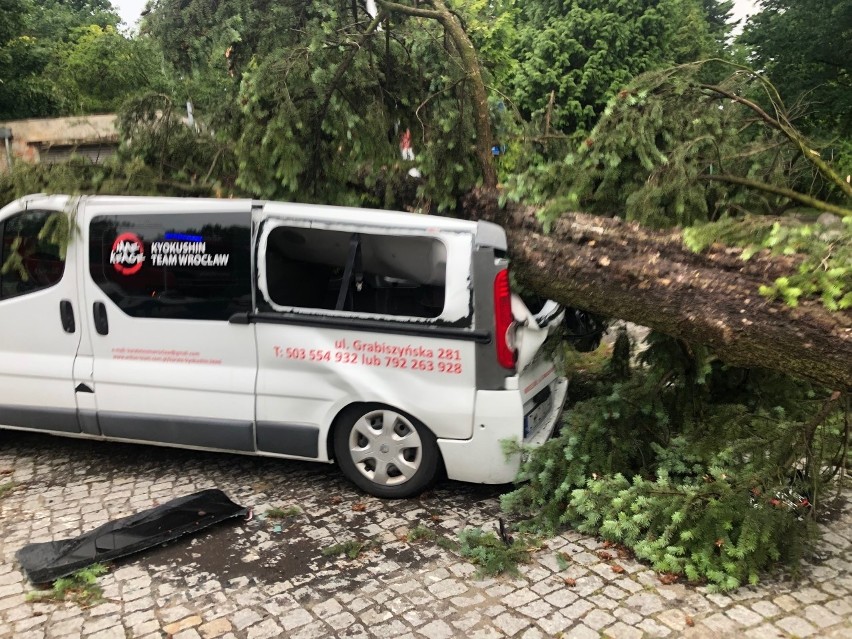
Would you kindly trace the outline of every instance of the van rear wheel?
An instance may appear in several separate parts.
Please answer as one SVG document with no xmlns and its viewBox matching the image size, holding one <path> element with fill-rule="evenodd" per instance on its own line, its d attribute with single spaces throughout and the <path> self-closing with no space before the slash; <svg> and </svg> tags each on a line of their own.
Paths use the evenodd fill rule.
<svg viewBox="0 0 852 639">
<path fill-rule="evenodd" d="M 346 477 L 367 493 L 384 498 L 404 498 L 419 494 L 434 478 L 437 470 L 439 454 L 435 437 L 422 423 L 410 416 L 389 407 L 378 405 L 361 405 L 347 411 L 341 418 L 334 433 L 334 451 L 337 462 Z"/>
</svg>

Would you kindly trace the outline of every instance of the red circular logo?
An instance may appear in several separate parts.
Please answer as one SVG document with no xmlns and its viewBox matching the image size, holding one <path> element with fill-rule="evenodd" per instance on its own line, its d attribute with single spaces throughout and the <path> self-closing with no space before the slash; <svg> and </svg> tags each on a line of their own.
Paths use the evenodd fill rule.
<svg viewBox="0 0 852 639">
<path fill-rule="evenodd" d="M 120 234 L 114 241 L 110 258 L 110 262 L 114 267 L 116 271 L 123 275 L 128 276 L 136 273 L 141 269 L 145 259 L 143 242 L 137 235 L 128 232 Z"/>
</svg>

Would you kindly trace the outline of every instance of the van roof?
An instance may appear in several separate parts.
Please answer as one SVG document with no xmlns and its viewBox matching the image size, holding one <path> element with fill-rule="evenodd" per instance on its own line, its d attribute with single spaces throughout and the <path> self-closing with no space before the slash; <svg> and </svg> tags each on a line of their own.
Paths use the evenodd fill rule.
<svg viewBox="0 0 852 639">
<path fill-rule="evenodd" d="M 174 210 L 163 210 L 165 205 L 180 205 L 181 212 L 192 213 L 211 212 L 233 212 L 235 206 L 240 209 L 263 208 L 265 214 L 290 218 L 319 220 L 328 223 L 363 224 L 371 226 L 470 233 L 475 235 L 477 245 L 506 250 L 506 238 L 504 230 L 498 225 L 489 222 L 463 220 L 432 215 L 372 209 L 318 204 L 308 204 L 242 199 L 192 198 L 135 196 L 94 195 L 82 197 L 81 201 L 95 209 L 111 208 L 116 213 L 135 213 L 155 205 L 164 213 L 174 213 Z M 50 196 L 39 194 L 21 198 L 29 208 L 51 199 L 54 207 L 58 201 L 70 201 L 72 196 Z"/>
</svg>

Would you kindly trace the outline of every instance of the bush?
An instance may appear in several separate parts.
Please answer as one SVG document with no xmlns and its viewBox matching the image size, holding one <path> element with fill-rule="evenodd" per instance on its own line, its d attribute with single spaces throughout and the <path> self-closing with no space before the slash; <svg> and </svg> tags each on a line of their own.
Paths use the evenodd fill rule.
<svg viewBox="0 0 852 639">
<path fill-rule="evenodd" d="M 726 367 L 704 351 L 689 349 L 684 343 L 651 334 L 651 346 L 635 371 L 616 365 L 597 383 L 596 394 L 569 409 L 561 435 L 531 453 L 521 472 L 522 485 L 502 498 L 505 510 L 526 515 L 525 529 L 551 533 L 566 525 L 626 546 L 657 571 L 685 575 L 690 581 L 707 581 L 714 589 L 727 590 L 758 581 L 760 573 L 779 562 L 794 566 L 814 536 L 813 516 L 826 486 L 843 462 L 848 429 L 840 396 L 779 374 L 760 370 Z"/>
</svg>

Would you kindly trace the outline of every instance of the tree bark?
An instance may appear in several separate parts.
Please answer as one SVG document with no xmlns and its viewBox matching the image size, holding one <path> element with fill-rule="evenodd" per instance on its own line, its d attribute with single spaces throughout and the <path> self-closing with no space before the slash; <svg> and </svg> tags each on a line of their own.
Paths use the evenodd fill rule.
<svg viewBox="0 0 852 639">
<path fill-rule="evenodd" d="M 500 208 L 495 191 L 481 190 L 469 194 L 464 205 L 471 217 L 496 222 L 506 229 L 513 269 L 522 281 L 541 294 L 562 303 L 637 323 L 688 342 L 707 345 L 722 361 L 735 366 L 768 368 L 818 382 L 838 391 L 852 390 L 852 314 L 848 311 L 830 312 L 817 300 L 801 300 L 797 308 L 761 296 L 758 291 L 761 284 L 772 284 L 776 278 L 794 272 L 799 262 L 795 256 L 773 256 L 764 251 L 743 262 L 740 249 L 716 245 L 698 254 L 686 248 L 679 230 L 655 231 L 618 219 L 567 212 L 554 222 L 549 233 L 545 233 L 532 207 L 510 205 Z"/>
</svg>

